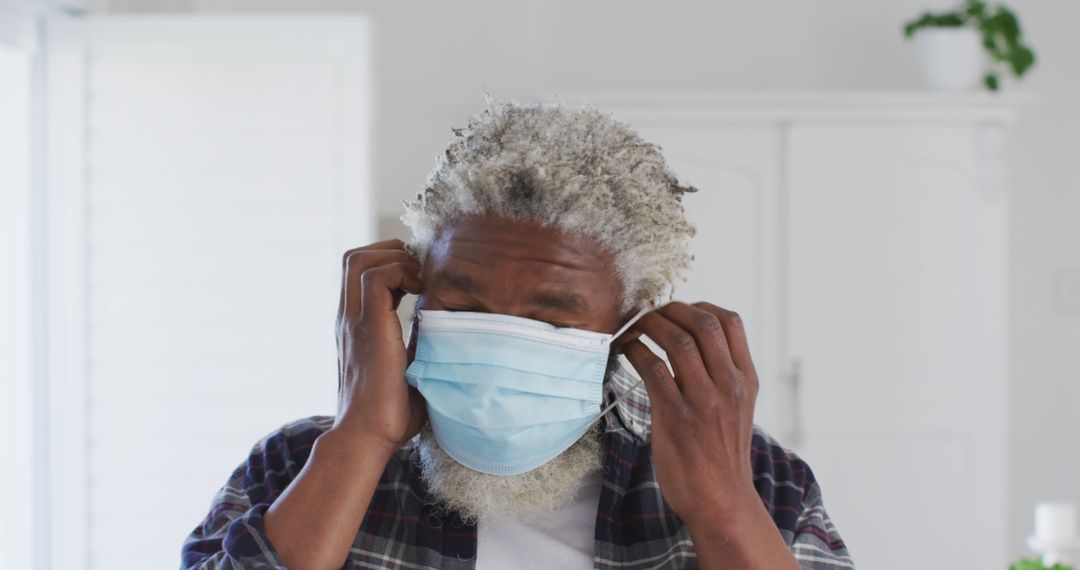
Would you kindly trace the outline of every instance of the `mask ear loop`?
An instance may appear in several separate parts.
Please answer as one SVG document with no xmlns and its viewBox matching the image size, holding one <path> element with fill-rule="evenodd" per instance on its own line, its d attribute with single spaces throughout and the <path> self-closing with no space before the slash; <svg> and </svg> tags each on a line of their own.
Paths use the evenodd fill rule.
<svg viewBox="0 0 1080 570">
<path fill-rule="evenodd" d="M 604 416 L 610 411 L 620 402 L 630 395 L 636 388 L 644 383 L 643 378 L 639 378 L 621 395 L 617 395 L 610 405 L 604 408 L 593 422 L 594 423 Z M 611 341 L 618 337 L 627 330 L 638 320 L 646 314 L 655 308 L 652 306 L 647 306 L 640 310 L 633 316 L 619 329 L 611 335 Z"/>
<path fill-rule="evenodd" d="M 618 395 L 607 407 L 602 410 L 597 418 L 592 422 L 594 423 L 604 416 L 614 408 L 615 408 L 617 404 L 623 400 L 633 392 L 635 388 L 644 383 L 643 379 L 639 378 L 636 382 L 631 385 L 622 395 Z"/>
<path fill-rule="evenodd" d="M 611 340 L 613 340 L 630 328 L 634 323 L 646 314 L 654 309 L 652 306 L 647 306 L 640 310 L 633 316 L 619 329 L 611 335 Z"/>
</svg>

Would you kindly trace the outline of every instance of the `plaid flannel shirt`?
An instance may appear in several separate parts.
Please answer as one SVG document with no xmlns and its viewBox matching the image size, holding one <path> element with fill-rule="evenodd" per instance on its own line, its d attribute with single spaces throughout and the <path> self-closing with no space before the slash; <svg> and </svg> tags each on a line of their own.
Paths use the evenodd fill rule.
<svg viewBox="0 0 1080 570">
<path fill-rule="evenodd" d="M 649 443 L 650 420 L 648 395 L 634 377 L 617 369 L 606 386 L 605 401 L 614 401 L 614 393 L 626 395 L 603 417 L 605 451 L 602 490 L 595 524 L 594 567 L 598 569 L 656 569 L 699 568 L 699 564 L 686 525 L 665 503 L 655 477 Z M 182 544 L 182 569 L 283 569 L 287 568 L 264 532 L 263 517 L 269 506 L 298 474 L 308 458 L 315 440 L 332 425 L 334 418 L 317 416 L 290 423 L 256 443 L 247 461 L 238 467 L 214 498 L 209 513 Z M 411 443 L 403 447 L 387 464 L 352 546 L 344 569 L 375 568 L 410 570 L 464 570 L 476 567 L 477 528 L 454 517 L 441 517 L 429 504 Z M 757 492 L 802 568 L 820 570 L 855 568 L 845 545 L 824 509 L 820 488 L 807 464 L 755 425 L 751 459 Z"/>
</svg>

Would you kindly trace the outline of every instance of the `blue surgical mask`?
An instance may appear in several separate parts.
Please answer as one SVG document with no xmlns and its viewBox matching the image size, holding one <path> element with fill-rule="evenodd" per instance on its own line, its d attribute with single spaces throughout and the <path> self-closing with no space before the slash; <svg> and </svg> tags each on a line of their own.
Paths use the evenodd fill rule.
<svg viewBox="0 0 1080 570">
<path fill-rule="evenodd" d="M 436 441 L 455 461 L 475 470 L 496 475 L 511 475 L 526 472 L 550 461 L 576 442 L 608 409 L 602 410 L 603 386 L 612 340 L 646 312 L 642 310 L 616 333 L 608 334 L 556 326 L 540 321 L 508 315 L 457 311 L 419 310 L 415 359 L 406 370 L 406 381 L 424 396 Z"/>
</svg>

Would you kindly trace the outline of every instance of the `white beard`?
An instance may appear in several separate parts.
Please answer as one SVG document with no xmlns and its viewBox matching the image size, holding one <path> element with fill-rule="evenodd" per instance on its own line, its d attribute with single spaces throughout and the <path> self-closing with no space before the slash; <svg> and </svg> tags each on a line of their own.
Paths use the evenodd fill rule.
<svg viewBox="0 0 1080 570">
<path fill-rule="evenodd" d="M 419 433 L 416 445 L 419 454 L 421 477 L 426 484 L 435 505 L 444 512 L 456 512 L 464 521 L 474 524 L 482 517 L 493 514 L 509 515 L 515 518 L 526 518 L 537 513 L 553 511 L 572 502 L 583 479 L 589 474 L 601 469 L 601 440 L 599 424 L 595 424 L 572 446 L 552 460 L 528 472 L 507 476 L 493 475 L 477 471 L 460 464 L 445 452 L 436 441 L 431 427 L 428 423 Z"/>
</svg>

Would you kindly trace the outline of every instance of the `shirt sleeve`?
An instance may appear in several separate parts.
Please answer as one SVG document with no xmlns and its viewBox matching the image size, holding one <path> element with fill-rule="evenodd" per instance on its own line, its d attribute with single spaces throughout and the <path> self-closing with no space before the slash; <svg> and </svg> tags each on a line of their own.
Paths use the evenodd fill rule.
<svg viewBox="0 0 1080 570">
<path fill-rule="evenodd" d="M 215 494 L 206 518 L 186 537 L 181 550 L 181 570 L 243 570 L 286 569 L 285 565 L 265 534 L 263 519 L 267 509 L 297 475 L 310 454 L 311 446 L 327 427 L 325 418 L 307 418 L 288 425 L 260 440 L 253 448 L 247 460 L 235 469 L 223 487 Z"/>
<path fill-rule="evenodd" d="M 856 568 L 847 547 L 825 509 L 820 486 L 808 464 L 792 451 L 786 449 L 759 427 L 755 427 L 753 442 L 755 485 L 759 493 L 796 559 L 804 570 L 850 570 Z"/>
<path fill-rule="evenodd" d="M 855 567 L 846 546 L 826 512 L 818 485 L 814 483 L 806 489 L 791 546 L 794 555 L 804 569 L 823 570 L 846 569 L 854 569 Z"/>
</svg>

